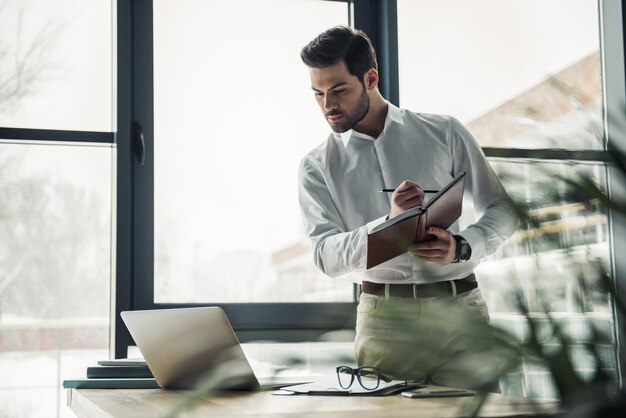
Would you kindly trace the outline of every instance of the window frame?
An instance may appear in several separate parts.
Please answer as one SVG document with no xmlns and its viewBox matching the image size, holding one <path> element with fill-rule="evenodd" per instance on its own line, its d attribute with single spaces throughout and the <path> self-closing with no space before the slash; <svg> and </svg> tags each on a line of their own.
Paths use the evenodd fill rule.
<svg viewBox="0 0 626 418">
<path fill-rule="evenodd" d="M 132 339 L 119 319 L 119 312 L 125 310 L 212 306 L 220 306 L 225 310 L 240 340 L 270 339 L 276 341 L 295 341 L 312 340 L 324 332 L 337 329 L 353 329 L 355 308 L 359 292 L 355 285 L 353 303 L 288 303 L 178 304 L 154 303 L 153 260 L 153 183 L 153 113 L 152 0 L 117 1 L 117 54 L 118 58 L 117 107 L 118 128 L 117 135 L 117 230 L 116 279 L 114 318 L 115 357 L 125 357 Z M 600 27 L 605 132 L 608 146 L 626 149 L 626 139 L 619 134 L 625 131 L 624 104 L 626 100 L 624 48 L 626 34 L 623 23 L 626 18 L 626 0 L 598 0 Z M 351 25 L 367 32 L 377 51 L 381 77 L 380 90 L 391 103 L 398 105 L 400 95 L 398 65 L 397 0 L 318 0 L 345 2 L 350 9 Z M 611 154 L 605 150 L 522 149 L 484 147 L 487 158 L 526 160 L 544 160 L 597 162 L 606 165 L 609 175 L 609 193 L 616 197 L 626 197 L 626 186 L 616 169 L 610 166 Z M 626 252 L 626 239 L 616 237 L 626 237 L 626 220 L 612 214 L 609 219 L 611 258 L 617 286 L 626 288 L 626 260 L 614 256 Z M 620 385 L 625 366 L 619 360 L 625 353 L 626 337 L 619 327 L 625 320 L 615 310 L 614 315 L 618 355 Z M 145 162 L 140 164 L 134 153 L 141 147 L 134 131 L 134 121 L 141 121 L 145 143 Z"/>
<path fill-rule="evenodd" d="M 598 0 L 599 8 L 601 39 L 601 59 L 603 91 L 603 120 L 607 149 L 614 148 L 626 153 L 626 54 L 625 50 L 626 40 L 626 0 Z M 622 257 L 616 257 L 616 254 L 626 254 L 626 217 L 610 211 L 609 222 L 610 258 L 613 269 L 612 274 L 616 293 L 624 294 L 619 290 L 626 289 L 626 260 Z M 613 312 L 618 370 L 618 378 L 619 386 L 623 388 L 623 381 L 626 370 L 626 336 L 626 317 L 613 306 Z M 608 193 L 612 198 L 622 202 L 626 201 L 626 179 L 617 167 L 607 163 L 608 175 Z M 610 156 L 609 151 L 604 152 Z"/>
<path fill-rule="evenodd" d="M 226 313 L 240 341 L 267 339 L 278 341 L 293 341 L 314 340 L 325 332 L 338 329 L 353 329 L 355 322 L 354 314 L 359 292 L 355 284 L 353 302 L 343 303 L 158 303 L 154 303 L 154 239 L 153 224 L 154 220 L 153 81 L 153 1 L 149 0 L 129 2 L 118 0 L 118 61 L 118 97 L 117 238 L 115 304 L 114 310 L 115 326 L 113 335 L 115 357 L 127 356 L 127 346 L 133 344 L 131 337 L 121 321 L 119 314 L 125 310 L 156 309 L 207 306 L 220 306 Z M 319 0 L 344 2 L 350 11 L 350 24 L 367 32 L 371 37 L 375 47 L 387 52 L 378 59 L 382 74 L 381 91 L 397 103 L 398 80 L 397 63 L 396 1 L 356 0 Z M 137 121 L 142 125 L 143 141 L 134 132 Z M 142 165 L 136 156 L 141 147 L 146 155 Z"/>
</svg>

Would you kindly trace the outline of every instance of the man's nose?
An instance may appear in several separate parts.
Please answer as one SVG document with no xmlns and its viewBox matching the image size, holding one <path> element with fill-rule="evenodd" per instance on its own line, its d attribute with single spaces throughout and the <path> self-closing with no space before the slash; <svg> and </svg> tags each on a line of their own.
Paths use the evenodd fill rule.
<svg viewBox="0 0 626 418">
<path fill-rule="evenodd" d="M 328 111 L 328 110 L 332 110 L 337 108 L 337 101 L 333 99 L 330 95 L 325 95 L 324 98 L 324 109 Z"/>
</svg>

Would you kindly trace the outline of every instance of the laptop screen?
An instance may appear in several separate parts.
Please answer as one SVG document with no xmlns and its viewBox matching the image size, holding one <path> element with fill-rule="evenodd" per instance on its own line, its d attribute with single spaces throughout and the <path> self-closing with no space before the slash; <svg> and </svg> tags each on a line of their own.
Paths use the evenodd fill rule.
<svg viewBox="0 0 626 418">
<path fill-rule="evenodd" d="M 217 307 L 189 308 L 134 311 L 126 311 L 121 313 L 122 318 L 160 387 L 174 389 L 189 389 L 201 387 L 206 390 L 252 390 L 258 388 L 259 384 L 247 359 L 223 310 Z"/>
</svg>

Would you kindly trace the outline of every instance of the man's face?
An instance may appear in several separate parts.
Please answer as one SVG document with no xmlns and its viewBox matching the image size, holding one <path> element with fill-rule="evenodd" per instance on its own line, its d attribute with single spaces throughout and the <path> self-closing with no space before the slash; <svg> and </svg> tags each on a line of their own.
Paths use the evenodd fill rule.
<svg viewBox="0 0 626 418">
<path fill-rule="evenodd" d="M 341 60 L 338 64 L 324 68 L 310 68 L 311 83 L 317 101 L 332 130 L 338 133 L 342 133 L 351 129 L 361 121 L 369 110 L 369 96 L 364 86 L 357 77 L 350 74 L 345 63 Z"/>
</svg>

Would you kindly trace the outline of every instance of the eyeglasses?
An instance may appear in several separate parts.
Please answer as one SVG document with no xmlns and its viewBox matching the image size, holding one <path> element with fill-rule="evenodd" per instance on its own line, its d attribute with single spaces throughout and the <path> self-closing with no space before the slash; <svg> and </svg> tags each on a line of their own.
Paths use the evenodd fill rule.
<svg viewBox="0 0 626 418">
<path fill-rule="evenodd" d="M 343 389 L 349 389 L 354 381 L 354 377 L 356 376 L 359 383 L 365 390 L 374 390 L 378 388 L 380 384 L 380 379 L 387 383 L 391 381 L 392 379 L 384 375 L 372 367 L 362 367 L 354 369 L 348 366 L 339 366 L 336 368 L 339 384 Z"/>
</svg>

